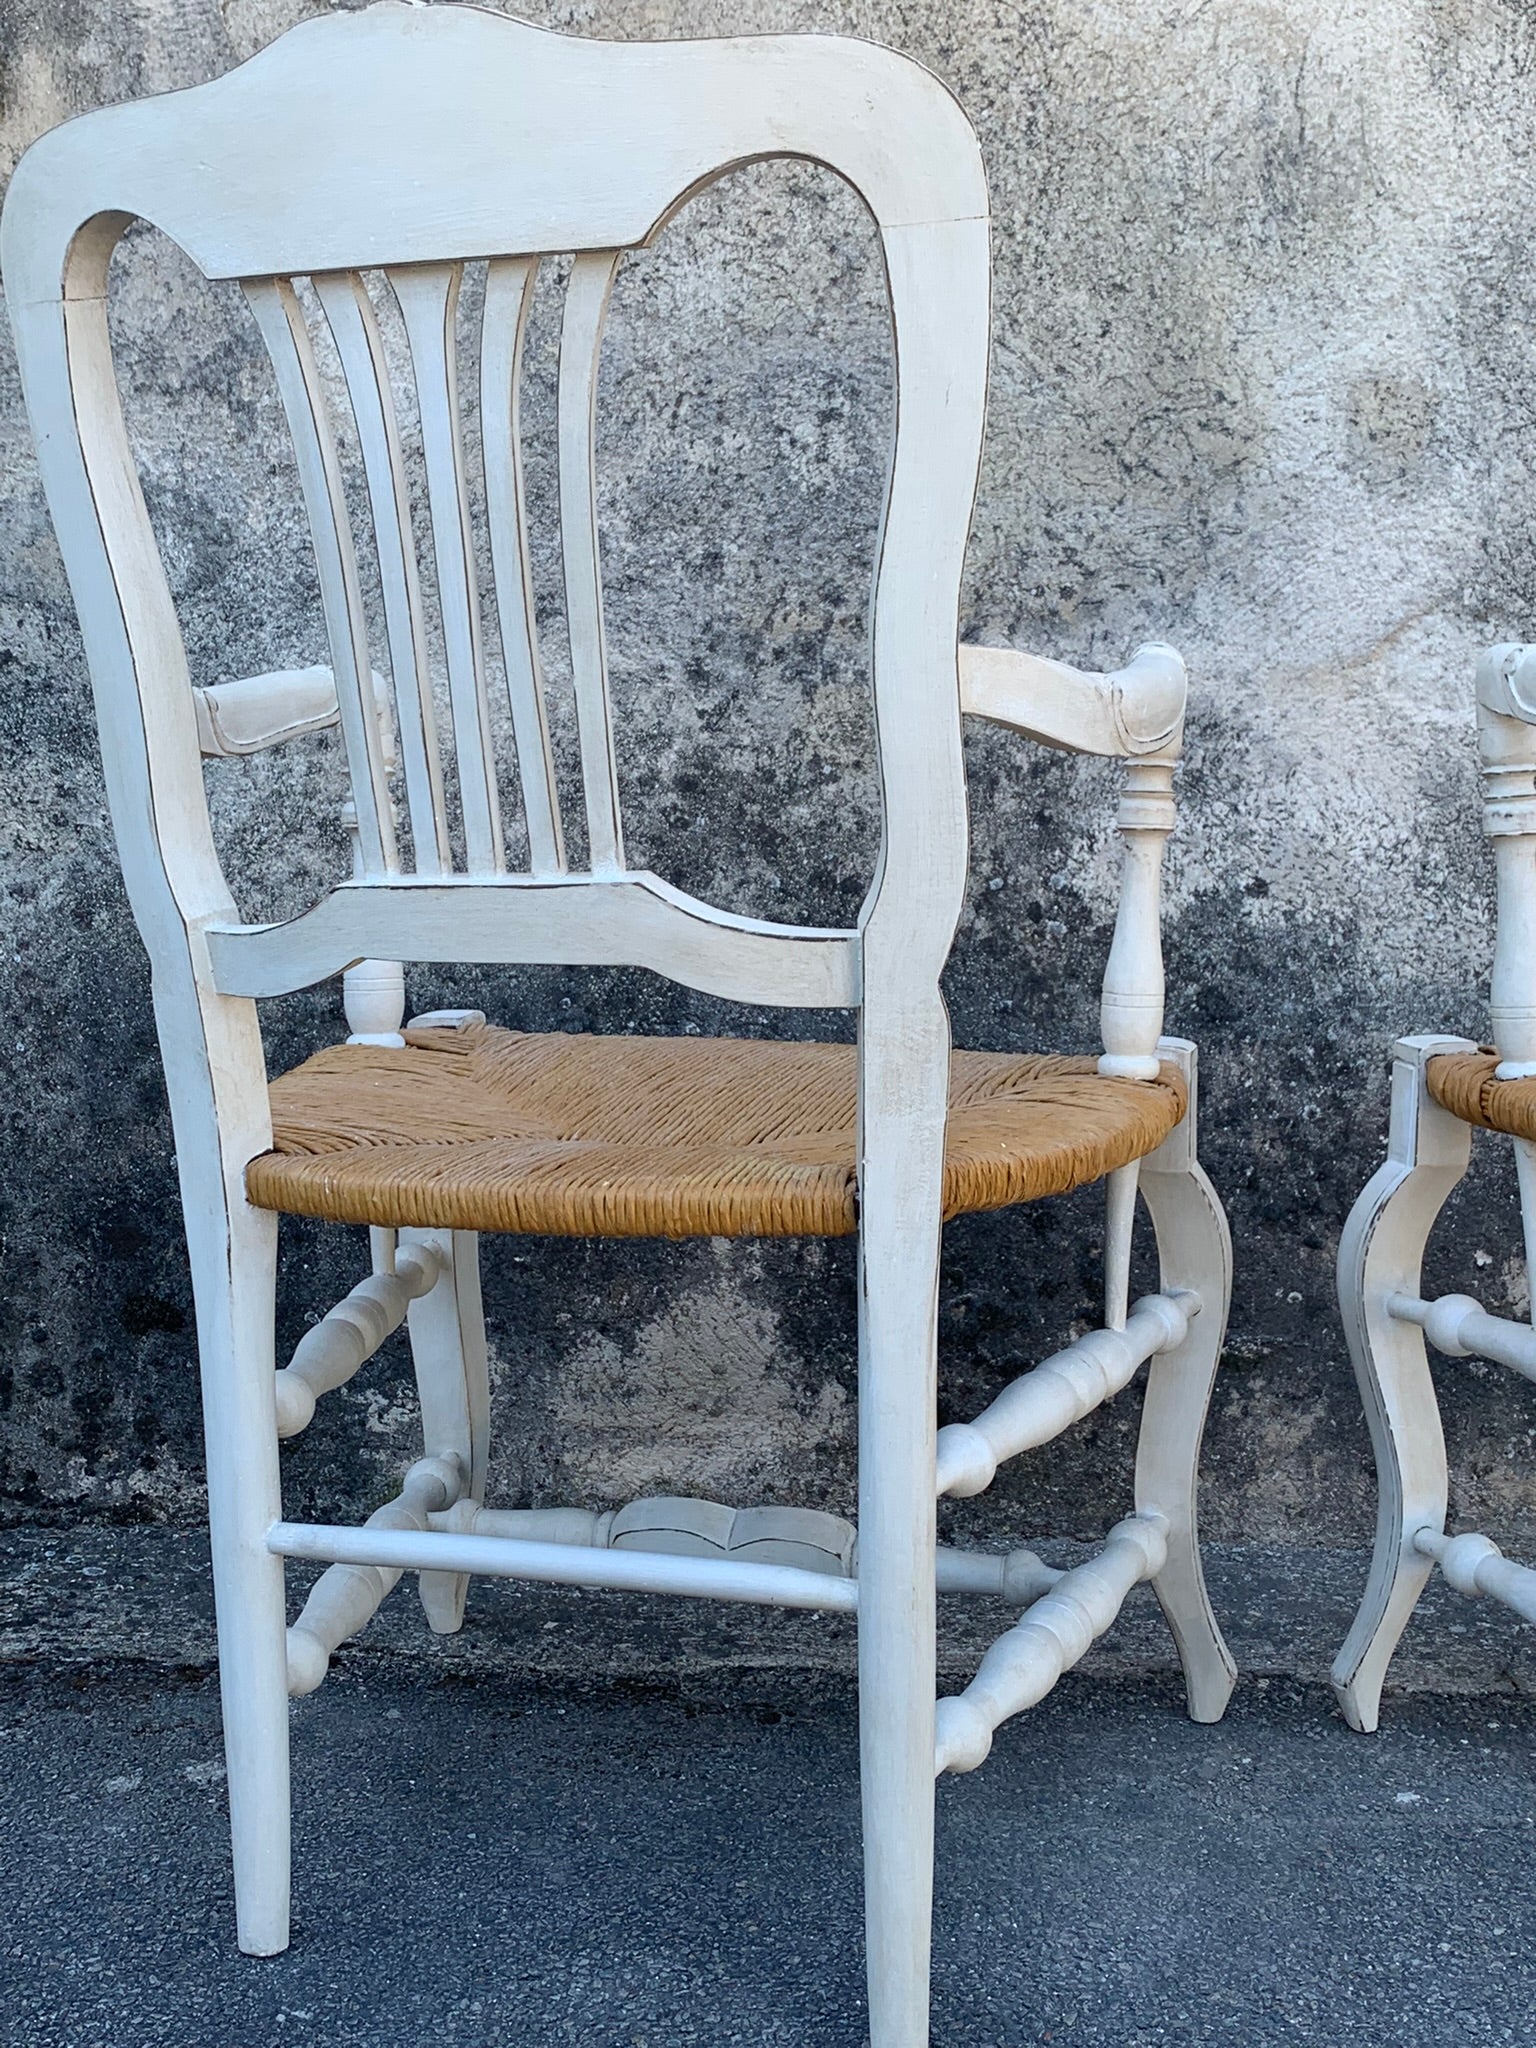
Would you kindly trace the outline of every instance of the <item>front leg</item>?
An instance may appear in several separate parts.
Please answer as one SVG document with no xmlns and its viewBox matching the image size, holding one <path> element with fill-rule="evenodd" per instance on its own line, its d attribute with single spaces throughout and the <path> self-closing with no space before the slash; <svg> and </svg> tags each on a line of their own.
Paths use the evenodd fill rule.
<svg viewBox="0 0 1536 2048">
<path fill-rule="evenodd" d="M 1332 1669 L 1332 1682 L 1349 1725 L 1367 1733 L 1377 1727 L 1382 1686 L 1392 1655 L 1434 1564 L 1413 1542 L 1419 1530 L 1443 1531 L 1447 1502 L 1447 1467 L 1441 1423 L 1421 1330 L 1387 1311 L 1393 1294 L 1420 1295 L 1423 1249 L 1438 1212 L 1467 1169 L 1471 1130 L 1433 1101 L 1425 1084 L 1425 1065 L 1433 1054 L 1473 1049 L 1462 1039 L 1425 1037 L 1401 1040 L 1395 1049 L 1388 1157 L 1356 1202 L 1341 1237 L 1337 1285 L 1346 1335 L 1367 1416 L 1378 1471 L 1379 1509 L 1373 1562 L 1362 1604 Z"/>
<path fill-rule="evenodd" d="M 1224 1211 L 1196 1156 L 1196 1049 L 1187 1041 L 1162 1039 L 1160 1056 L 1183 1067 L 1190 1100 L 1183 1122 L 1142 1164 L 1140 1186 L 1154 1225 L 1159 1250 L 1161 1291 L 1192 1290 L 1201 1303 L 1182 1345 L 1151 1360 L 1137 1454 L 1135 1497 L 1138 1514 L 1160 1513 L 1168 1526 L 1167 1559 L 1152 1582 L 1177 1647 L 1184 1672 L 1189 1714 L 1200 1723 L 1222 1718 L 1235 1683 L 1235 1668 L 1207 1596 L 1198 1548 L 1196 1502 L 1200 1448 L 1214 1378 L 1222 1350 L 1231 1294 L 1232 1250 Z"/>
</svg>

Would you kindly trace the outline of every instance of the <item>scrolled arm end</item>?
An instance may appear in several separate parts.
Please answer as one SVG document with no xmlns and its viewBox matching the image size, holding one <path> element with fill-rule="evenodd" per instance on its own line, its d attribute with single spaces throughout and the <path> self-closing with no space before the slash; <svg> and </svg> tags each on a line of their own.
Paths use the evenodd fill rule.
<svg viewBox="0 0 1536 2048">
<path fill-rule="evenodd" d="M 1128 756 L 1143 757 L 1153 754 L 1176 757 L 1180 747 L 1187 702 L 1187 670 L 1180 653 L 1164 643 L 1147 643 L 1137 649 L 1129 664 L 1104 679 L 1113 689 L 1116 722 Z"/>
<path fill-rule="evenodd" d="M 334 672 L 325 665 L 278 671 L 192 689 L 199 749 L 204 758 L 243 758 L 302 736 L 335 727 L 340 721 Z M 376 671 L 372 673 L 372 686 L 387 768 L 395 767 L 389 684 Z"/>
<path fill-rule="evenodd" d="M 958 650 L 962 710 L 1007 726 L 1040 743 L 1070 751 L 1120 759 L 1176 759 L 1181 743 L 1187 691 L 1185 665 L 1176 651 L 1160 642 L 1141 646 L 1123 668 L 1102 675 L 1012 649 L 965 644 Z"/>
<path fill-rule="evenodd" d="M 1476 698 L 1481 722 L 1483 712 L 1513 718 L 1528 724 L 1536 724 L 1536 647 L 1516 642 L 1496 644 L 1486 649 L 1477 661 L 1475 675 Z"/>
</svg>

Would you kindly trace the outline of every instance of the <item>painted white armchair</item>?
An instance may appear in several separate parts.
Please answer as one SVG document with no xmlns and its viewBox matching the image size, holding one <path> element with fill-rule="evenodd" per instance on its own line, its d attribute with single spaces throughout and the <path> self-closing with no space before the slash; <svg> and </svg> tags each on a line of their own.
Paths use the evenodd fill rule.
<svg viewBox="0 0 1536 2048">
<path fill-rule="evenodd" d="M 1223 1713 L 1233 1672 L 1201 1583 L 1194 1510 L 1198 1447 L 1227 1311 L 1230 1256 L 1223 1215 L 1196 1160 L 1194 1048 L 1163 1037 L 1158 885 L 1186 698 L 1182 663 L 1156 646 L 1110 677 L 955 642 L 960 584 L 982 437 L 990 308 L 987 199 L 976 138 L 950 94 L 919 66 L 866 43 L 814 36 L 626 45 L 560 38 L 473 8 L 387 4 L 307 22 L 211 85 L 82 117 L 41 140 L 17 168 L 3 224 L 4 279 L 47 489 L 88 649 L 114 824 L 131 903 L 151 959 L 197 1305 L 239 1938 L 253 1954 L 281 1951 L 289 1935 L 288 1698 L 321 1684 L 332 1652 L 411 1571 L 434 1629 L 457 1628 L 471 1575 L 501 1575 L 858 1613 L 871 2038 L 876 2048 L 926 2041 L 935 1774 L 977 1766 L 1002 1721 L 1039 1699 L 1145 1579 L 1163 1602 L 1200 1720 Z M 872 609 L 872 678 L 885 832 L 877 874 L 855 929 L 808 929 L 738 918 L 626 863 L 607 683 L 593 481 L 597 355 L 616 267 L 698 189 L 737 164 L 775 154 L 825 163 L 863 195 L 881 236 L 897 348 L 897 418 Z M 477 1250 L 482 1230 L 633 1235 L 858 1233 L 860 1276 L 859 1517 L 644 1500 L 604 1512 L 485 1504 L 490 1417 Z M 330 641 L 330 675 L 310 670 L 195 691 L 119 408 L 105 323 L 109 256 L 130 217 L 161 228 L 211 277 L 239 280 L 268 347 L 294 441 Z M 960 913 L 968 859 L 961 712 L 1126 764 L 1124 890 L 1103 989 L 1103 1053 L 1076 1059 L 954 1052 L 938 984 Z M 1108 1180 L 1106 1324 L 1013 1382 L 971 1423 L 936 1432 L 936 1297 L 946 1216 Z M 402 961 L 638 965 L 726 999 L 857 1012 L 858 1046 L 521 1035 L 464 1012 L 406 1018 Z M 214 853 L 200 762 L 337 722 L 350 775 L 355 874 L 286 924 L 244 923 Z M 1149 1366 L 1133 1496 L 1097 1558 L 1063 1576 L 1024 1549 L 1005 1557 L 936 1548 L 935 1498 L 981 1492 L 1001 1462 L 1055 1437 Z M 586 861 L 569 853 L 528 578 L 517 403 L 521 339 L 542 255 L 572 250 L 558 380 L 561 515 Z M 420 1393 L 424 1450 L 393 1502 L 360 1527 L 292 1523 L 282 1513 L 278 1447 L 406 1321 Z M 372 1269 L 277 1370 L 272 1332 L 279 1211 L 368 1226 Z M 488 536 L 529 867 L 508 872 L 457 395 L 459 374 L 479 377 Z M 344 974 L 350 1037 L 268 1084 L 257 1001 Z M 935 1702 L 935 1592 L 999 1593 L 1025 1609 L 958 1698 Z M 378 309 L 390 299 L 403 322 L 424 454 L 424 507 L 414 506 Z M 1132 1308 L 1126 1297 L 1137 1187 L 1158 1233 L 1160 1292 Z M 461 365 L 455 311 L 465 263 L 485 263 L 484 317 Z M 344 403 L 361 457 L 367 521 L 347 504 L 331 408 Z M 285 1558 L 329 1565 L 290 1627 Z M 444 652 L 451 731 L 434 703 L 428 611 Z M 431 607 L 412 532 L 423 508 L 432 532 Z M 317 369 L 316 328 L 340 359 L 345 400 Z M 369 545 L 383 616 L 370 618 L 357 561 Z"/>
<path fill-rule="evenodd" d="M 1513 1140 L 1528 1271 L 1536 1248 L 1536 647 L 1495 645 L 1479 660 L 1476 677 L 1477 724 L 1484 785 L 1484 826 L 1496 853 L 1498 921 L 1491 990 L 1492 1048 L 1447 1036 L 1408 1037 L 1395 1045 L 1388 1157 L 1356 1202 L 1341 1240 L 1338 1275 L 1341 1308 L 1372 1435 L 1381 1492 L 1372 1570 L 1359 1612 L 1335 1663 L 1332 1677 L 1346 1717 L 1358 1730 L 1376 1729 L 1385 1674 L 1402 1632 L 1436 1564 L 1452 1587 L 1466 1595 L 1491 1595 L 1536 1622 L 1536 1570 L 1509 1560 L 1481 1533 L 1446 1534 L 1448 1476 L 1445 1443 L 1424 1340 L 1451 1358 L 1477 1354 L 1536 1380 L 1536 1327 L 1488 1314 L 1470 1295 L 1423 1299 L 1420 1268 L 1427 1238 L 1444 1203 L 1468 1169 L 1473 1127 L 1504 1134 Z"/>
</svg>

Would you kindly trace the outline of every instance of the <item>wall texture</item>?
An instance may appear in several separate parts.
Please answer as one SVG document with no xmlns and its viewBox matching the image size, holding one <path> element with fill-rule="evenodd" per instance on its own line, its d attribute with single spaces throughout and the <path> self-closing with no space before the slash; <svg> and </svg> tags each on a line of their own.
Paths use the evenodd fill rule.
<svg viewBox="0 0 1536 2048">
<path fill-rule="evenodd" d="M 582 35 L 834 28 L 894 43 L 948 79 L 980 129 L 993 191 L 997 275 L 991 422 L 964 608 L 967 631 L 1106 666 L 1155 634 L 1186 650 L 1196 693 L 1169 886 L 1170 1025 L 1203 1044 L 1206 1160 L 1230 1208 L 1240 1267 L 1230 1348 L 1208 1439 L 1205 1515 L 1212 1535 L 1360 1543 L 1373 1514 L 1367 1450 L 1331 1295 L 1340 1220 L 1380 1153 L 1388 1043 L 1399 1029 L 1484 1030 L 1491 880 L 1476 821 L 1470 665 L 1481 642 L 1536 631 L 1527 345 L 1536 287 L 1522 248 L 1531 184 L 1536 25 L 1519 0 L 966 0 L 605 0 L 524 7 L 533 19 Z M 696 202 L 621 279 L 605 361 L 601 445 L 613 656 L 636 850 L 684 885 L 751 909 L 835 919 L 858 902 L 876 846 L 862 639 L 890 389 L 888 332 L 870 231 L 843 189 L 805 167 L 744 172 Z M 190 1305 L 145 969 L 116 875 L 76 626 L 44 514 L 6 336 L 0 338 L 0 853 L 6 961 L 0 1490 L 17 1517 L 196 1518 L 200 1451 Z M 503 1499 L 608 1502 L 648 1489 L 847 1505 L 852 1484 L 854 1292 L 846 1244 L 628 1246 L 506 1241 L 487 1247 Z M 117 258 L 119 365 L 198 681 L 324 658 L 313 573 L 271 381 L 239 301 L 139 230 Z M 961 1043 L 1087 1049 L 1112 910 L 1112 776 L 973 735 L 974 893 L 948 983 Z M 213 76 L 316 7 L 301 0 L 36 0 L 0 15 L 0 173 L 36 134 L 72 112 Z M 943 1403 L 956 1416 L 1092 1311 L 1100 1222 L 1082 1197 L 952 1227 L 944 1260 Z M 220 835 L 245 903 L 299 906 L 340 863 L 336 757 L 327 739 L 209 775 Z M 285 1454 L 294 1507 L 356 1513 L 387 1493 L 413 1442 L 403 1354 L 393 1347 Z M 1441 1367 L 1460 1513 L 1515 1543 L 1536 1533 L 1529 1394 L 1490 1367 Z M 419 972 L 412 1007 L 471 998 L 512 1024 L 719 1029 L 724 1011 L 686 991 L 620 974 L 457 976 Z M 973 1527 L 1073 1535 L 1101 1530 L 1127 1499 L 1132 1395 L 968 1509 Z M 1433 1258 L 1432 1282 L 1525 1306 L 1508 1162 L 1487 1144 Z M 292 1339 L 360 1269 L 359 1233 L 286 1226 L 281 1336 Z M 271 1006 L 274 1066 L 337 1034 L 334 991 Z M 533 489 L 551 528 L 549 305 L 532 338 Z M 559 626 L 560 576 L 547 545 L 537 564 L 542 616 Z"/>
</svg>

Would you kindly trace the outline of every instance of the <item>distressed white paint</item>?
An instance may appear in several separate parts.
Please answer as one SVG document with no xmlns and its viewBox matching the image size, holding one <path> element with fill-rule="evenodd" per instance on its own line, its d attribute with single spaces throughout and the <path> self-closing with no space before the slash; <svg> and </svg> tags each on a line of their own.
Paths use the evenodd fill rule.
<svg viewBox="0 0 1536 2048">
<path fill-rule="evenodd" d="M 364 281 L 357 274 L 321 275 L 312 281 L 341 361 L 364 466 L 400 733 L 416 871 L 442 873 L 451 866 L 440 750 L 427 647 L 425 618 L 397 411 L 376 310 Z"/>
<path fill-rule="evenodd" d="M 490 546 L 496 585 L 501 641 L 529 840 L 531 870 L 537 875 L 563 872 L 566 862 L 537 630 L 523 479 L 520 399 L 522 350 L 539 267 L 537 256 L 495 259 L 488 265 L 482 314 L 480 404 Z"/>
<path fill-rule="evenodd" d="M 509 1510 L 480 1507 L 467 1497 L 449 1510 L 428 1518 L 433 1529 L 521 1541 L 772 1564 L 857 1579 L 858 1542 L 855 1524 L 823 1512 L 792 1507 L 736 1509 L 711 1501 L 671 1497 L 646 1497 L 617 1510 L 600 1511 L 566 1508 Z M 1027 1549 L 992 1555 L 939 1546 L 936 1551 L 936 1585 L 938 1592 L 981 1594 L 1027 1605 L 1064 1575 Z"/>
<path fill-rule="evenodd" d="M 435 1246 L 423 1246 L 418 1252 L 397 1254 L 392 1272 L 375 1272 L 357 1286 L 300 1340 L 287 1367 L 275 1374 L 277 1434 L 284 1439 L 300 1433 L 312 1420 L 318 1396 L 346 1384 L 404 1320 L 411 1302 L 434 1287 L 448 1262 Z"/>
<path fill-rule="evenodd" d="M 1463 1357 L 1475 1354 L 1505 1364 L 1528 1379 L 1536 1380 L 1536 1329 L 1487 1313 L 1473 1296 L 1450 1295 L 1427 1301 L 1415 1296 L 1395 1294 L 1388 1298 L 1387 1311 L 1393 1318 L 1417 1324 L 1434 1347 L 1449 1356 Z"/>
<path fill-rule="evenodd" d="M 363 1528 L 275 1522 L 263 1539 L 274 1554 L 378 1568 L 382 1573 L 420 1570 L 523 1579 L 527 1581 L 728 1600 L 798 1609 L 854 1612 L 860 1591 L 855 1581 L 791 1567 L 733 1562 L 715 1557 L 580 1547 L 568 1544 L 380 1525 L 372 1520 Z"/>
<path fill-rule="evenodd" d="M 717 910 L 645 871 L 604 879 L 576 875 L 420 878 L 341 884 L 309 911 L 284 924 L 260 926 L 210 919 L 204 935 L 220 994 L 267 997 L 324 980 L 353 959 L 384 952 L 393 944 L 410 960 L 644 966 L 698 989 L 741 1002 L 820 1007 L 854 1006 L 859 1001 L 861 948 L 856 934 L 835 929 L 782 926 Z"/>
<path fill-rule="evenodd" d="M 1187 702 L 1187 679 L 1183 660 L 1174 649 L 1155 642 L 1139 648 L 1125 668 L 1101 676 L 1016 650 L 973 644 L 962 646 L 960 672 L 963 710 L 1009 727 L 1049 747 L 1127 760 L 1166 754 L 1178 756 Z"/>
<path fill-rule="evenodd" d="M 318 1578 L 296 1623 L 286 1633 L 287 1684 L 290 1695 L 299 1696 L 315 1690 L 325 1677 L 330 1657 L 343 1640 L 360 1631 L 398 1581 L 401 1570 L 392 1566 L 348 1561 L 334 1564 Z M 408 1471 L 400 1494 L 368 1518 L 366 1530 L 418 1532 L 426 1528 L 428 1513 L 449 1507 L 461 1492 L 465 1475 L 457 1459 L 430 1457 L 419 1460 Z"/>
<path fill-rule="evenodd" d="M 1165 1562 L 1151 1583 L 1181 1658 L 1190 1717 L 1202 1723 L 1221 1719 L 1235 1684 L 1235 1668 L 1212 1610 L 1203 1579 L 1197 1528 L 1198 1463 L 1204 1425 L 1224 1341 L 1232 1288 L 1232 1249 L 1224 1211 L 1197 1157 L 1199 1079 L 1196 1047 L 1186 1040 L 1164 1039 L 1157 1048 L 1161 1059 L 1182 1069 L 1189 1102 L 1185 1118 L 1141 1164 L 1139 1188 L 1155 1229 L 1161 1294 L 1178 1300 L 1191 1293 L 1203 1304 L 1180 1345 L 1154 1353 L 1149 1362 L 1136 1457 L 1134 1502 L 1137 1513 L 1156 1516 L 1165 1530 Z"/>
<path fill-rule="evenodd" d="M 1536 1075 L 1536 648 L 1505 644 L 1489 649 L 1478 662 L 1476 684 L 1479 745 L 1484 785 L 1483 823 L 1494 850 L 1497 878 L 1497 929 L 1491 985 L 1491 1014 L 1501 1080 Z"/>
<path fill-rule="evenodd" d="M 455 1460 L 467 1477 L 461 1501 L 472 1508 L 484 1500 L 490 1441 L 489 1367 L 481 1295 L 478 1236 L 466 1231 L 404 1229 L 399 1232 L 399 1256 L 438 1264 L 439 1284 L 412 1299 L 407 1312 L 413 1363 L 420 1403 L 423 1442 L 430 1454 Z M 437 1633 L 455 1633 L 462 1623 L 469 1579 L 463 1573 L 421 1573 L 420 1595 L 429 1626 Z M 448 1022 L 456 1013 L 441 1013 L 439 1021 Z M 478 1013 L 457 1013 L 458 1020 L 473 1016 Z"/>
<path fill-rule="evenodd" d="M 334 678 L 329 666 L 316 666 L 300 670 L 282 671 L 192 689 L 200 753 L 209 758 L 230 758 L 250 755 L 293 738 L 335 727 L 339 716 Z"/>
<path fill-rule="evenodd" d="M 1471 1131 L 1432 1100 L 1424 1080 L 1424 1063 L 1437 1052 L 1472 1050 L 1467 1040 L 1425 1037 L 1400 1041 L 1395 1049 L 1388 1157 L 1355 1204 L 1341 1238 L 1338 1265 L 1340 1305 L 1375 1451 L 1379 1488 L 1378 1522 L 1370 1577 L 1360 1610 L 1333 1666 L 1333 1682 L 1346 1717 L 1357 1729 L 1375 1729 L 1387 1665 L 1429 1574 L 1430 1562 L 1415 1543 L 1420 1531 L 1442 1529 L 1448 1500 L 1444 1442 L 1421 1332 L 1413 1323 L 1391 1314 L 1394 1298 L 1418 1298 L 1423 1249 L 1438 1212 L 1467 1169 Z"/>
<path fill-rule="evenodd" d="M 500 1510 L 477 1507 L 467 1496 L 445 1505 L 439 1500 L 444 1459 L 418 1461 L 401 1495 L 358 1528 L 280 1522 L 268 1534 L 270 1546 L 288 1556 L 342 1561 L 321 1579 L 298 1625 L 329 1653 L 368 1622 L 403 1570 L 419 1570 L 424 1577 L 476 1574 L 555 1584 L 657 1592 L 805 1609 L 854 1612 L 858 1605 L 857 1547 L 852 1525 L 818 1512 L 788 1508 L 732 1509 L 713 1502 L 656 1498 L 605 1512 L 578 1509 Z M 1027 1550 L 992 1555 L 941 1547 L 936 1551 L 938 1591 L 985 1595 L 1028 1606 L 1071 1577 Z M 319 1681 L 325 1674 L 309 1644 L 295 1650 L 289 1630 L 291 1668 Z M 838 1547 L 828 1549 L 826 1524 L 839 1522 Z M 401 1542 L 379 1532 L 406 1532 Z"/>
<path fill-rule="evenodd" d="M 603 327 L 619 257 L 617 250 L 577 254 L 566 295 L 560 349 L 558 390 L 560 493 L 565 589 L 587 821 L 590 866 L 596 874 L 622 873 L 624 859 L 603 617 L 596 500 L 596 411 L 598 367 Z"/>
<path fill-rule="evenodd" d="M 935 1743 L 934 1598 L 941 1583 L 1052 1599 L 1063 1585 L 1033 1558 L 946 1560 L 935 1544 L 935 1341 L 950 1038 L 939 983 L 963 901 L 968 856 L 955 625 L 985 407 L 989 270 L 986 194 L 976 139 L 948 92 L 918 66 L 866 43 L 818 36 L 621 45 L 559 38 L 472 8 L 387 3 L 303 24 L 221 81 L 66 124 L 31 150 L 13 177 L 0 245 L 28 404 L 90 660 L 112 809 L 129 895 L 152 961 L 197 1296 L 240 1942 L 260 1954 L 285 1946 L 288 1920 L 286 1690 L 305 1690 L 402 1569 L 418 1570 L 433 1627 L 457 1627 L 470 1572 L 858 1611 L 870 2036 L 874 2048 L 921 2048 L 926 2039 Z M 375 1293 L 438 1272 L 409 1308 L 426 1449 L 399 1499 L 362 1530 L 291 1524 L 281 1518 L 272 1338 L 276 1222 L 245 1203 L 244 1166 L 272 1140 L 254 1001 L 368 963 L 416 960 L 644 965 L 697 988 L 751 1002 L 859 1008 L 860 1507 L 856 1575 L 741 1557 L 761 1544 L 817 1549 L 802 1523 L 747 1522 L 766 1534 L 698 1555 L 716 1524 L 691 1503 L 672 1551 L 481 1533 L 489 1407 L 474 1239 L 462 1233 L 375 1233 Z M 619 251 L 647 241 L 700 185 L 743 162 L 781 153 L 824 163 L 862 195 L 881 238 L 897 357 L 896 425 L 871 619 L 874 714 L 887 831 L 856 931 L 805 931 L 739 918 L 624 868 L 601 627 L 591 425 L 603 307 Z M 126 441 L 107 342 L 106 267 L 125 222 L 137 214 L 169 234 L 208 275 L 241 279 L 265 334 L 300 461 L 355 805 L 358 874 L 287 926 L 242 925 L 214 852 L 200 772 L 200 725 L 173 607 Z M 1154 1357 L 1137 1470 L 1137 1512 L 1076 1595 L 1095 1627 L 1132 1549 L 1170 1615 L 1197 1715 L 1219 1713 L 1231 1672 L 1198 1575 L 1193 1474 L 1230 1282 L 1224 1222 L 1193 1156 L 1193 1109 L 1141 1175 L 1170 1298 L 1198 1295 L 1202 1313 Z M 1191 1050 L 1158 1041 L 1157 876 L 1183 708 L 1182 665 L 1158 648 L 1109 679 L 988 655 L 966 655 L 964 706 L 1048 741 L 1126 758 L 1126 892 L 1105 994 L 1107 1071 L 1140 1073 Z M 530 621 L 516 440 L 517 345 L 534 257 L 575 252 L 561 369 L 562 520 L 592 872 L 566 872 Z M 506 876 L 460 440 L 453 310 L 463 261 L 492 261 L 488 490 L 510 528 L 491 557 L 520 658 L 506 662 L 534 873 Z M 438 620 L 448 659 L 465 875 L 447 873 L 455 844 L 422 660 L 422 582 L 412 558 L 397 436 L 365 271 L 384 269 L 405 321 L 425 446 Z M 364 459 L 411 829 L 408 855 L 398 841 L 353 534 L 303 280 L 338 346 Z M 361 1037 L 394 1036 L 404 987 L 381 972 L 353 983 Z M 284 1646 L 281 1557 L 333 1560 Z M 1046 1667 L 1014 1644 L 996 1704 L 1022 1703 Z M 1133 1206 L 1119 1182 L 1114 1270 L 1123 1259 Z M 318 1380 L 350 1365 L 338 1319 Z"/>
<path fill-rule="evenodd" d="M 1418 1531 L 1415 1548 L 1438 1563 L 1448 1584 L 1466 1596 L 1488 1595 L 1498 1599 L 1526 1620 L 1536 1622 L 1536 1570 L 1507 1559 L 1488 1537 L 1475 1533 L 1465 1533 L 1452 1538 L 1428 1529 Z"/>
</svg>

